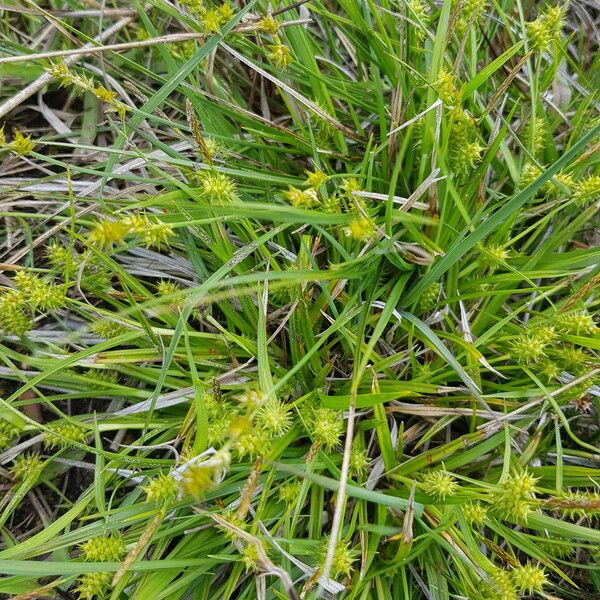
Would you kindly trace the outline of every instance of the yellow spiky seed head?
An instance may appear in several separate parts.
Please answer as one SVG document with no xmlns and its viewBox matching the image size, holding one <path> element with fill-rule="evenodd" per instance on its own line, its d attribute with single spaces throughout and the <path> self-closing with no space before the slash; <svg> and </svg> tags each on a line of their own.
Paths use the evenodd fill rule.
<svg viewBox="0 0 600 600">
<path fill-rule="evenodd" d="M 550 383 L 558 381 L 561 374 L 562 374 L 562 370 L 559 365 L 555 361 L 547 360 L 540 365 L 539 372 L 543 377 L 546 381 Z"/>
<path fill-rule="evenodd" d="M 89 242 L 110 250 L 115 243 L 122 243 L 130 230 L 127 224 L 120 220 L 99 219 L 94 225 L 88 235 Z"/>
<path fill-rule="evenodd" d="M 356 552 L 351 549 L 349 542 L 339 541 L 336 545 L 333 554 L 333 559 L 331 565 L 331 576 L 336 579 L 340 576 L 349 576 L 353 569 L 353 565 L 356 560 Z M 323 564 L 329 543 L 327 539 L 322 546 L 322 557 L 321 561 Z"/>
<path fill-rule="evenodd" d="M 205 11 L 201 18 L 200 22 L 202 27 L 205 32 L 210 33 L 215 33 L 219 32 L 223 23 L 223 17 L 218 9 L 212 9 Z"/>
<path fill-rule="evenodd" d="M 15 130 L 13 139 L 11 143 L 9 144 L 9 148 L 19 156 L 23 156 L 28 154 L 32 152 L 36 147 L 36 143 L 31 140 L 31 136 L 24 136 L 19 130 Z"/>
<path fill-rule="evenodd" d="M 270 435 L 281 435 L 290 429 L 292 422 L 292 418 L 286 405 L 277 399 L 271 399 L 261 405 L 258 410 L 256 416 L 256 421 L 258 425 Z"/>
<path fill-rule="evenodd" d="M 6 448 L 10 446 L 12 441 L 19 436 L 22 428 L 7 420 L 0 418 L 0 451 L 2 451 Z"/>
<path fill-rule="evenodd" d="M 70 248 L 63 245 L 55 241 L 46 246 L 45 250 L 45 254 L 51 266 L 55 269 L 59 269 L 65 271 L 70 271 L 79 265 L 80 259 L 79 255 Z"/>
<path fill-rule="evenodd" d="M 268 395 L 261 390 L 247 389 L 236 397 L 236 399 L 245 409 L 248 413 L 252 413 L 265 404 L 266 404 L 269 399 Z"/>
<path fill-rule="evenodd" d="M 234 181 L 226 175 L 215 171 L 203 171 L 197 175 L 201 188 L 202 196 L 211 201 L 220 203 L 231 202 L 237 199 L 236 186 Z"/>
<path fill-rule="evenodd" d="M 435 282 L 426 288 L 421 296 L 419 300 L 419 308 L 422 312 L 427 313 L 431 311 L 436 304 L 440 295 L 441 289 L 441 285 L 439 282 Z"/>
<path fill-rule="evenodd" d="M 349 198 L 353 197 L 355 192 L 363 191 L 357 178 L 353 177 L 349 177 L 344 180 L 340 188 Z"/>
<path fill-rule="evenodd" d="M 228 22 L 234 16 L 234 11 L 229 2 L 224 2 L 218 9 L 219 14 L 221 19 L 221 23 L 224 24 Z"/>
<path fill-rule="evenodd" d="M 181 489 L 183 494 L 191 496 L 196 499 L 201 499 L 214 485 L 214 476 L 215 474 L 214 467 L 209 465 L 190 465 L 185 469 L 181 483 Z"/>
<path fill-rule="evenodd" d="M 140 236 L 144 244 L 148 248 L 152 247 L 158 249 L 159 249 L 164 245 L 169 246 L 169 241 L 174 235 L 174 230 L 169 224 L 160 222 L 155 222 L 150 224 L 149 228 L 140 234 Z"/>
<path fill-rule="evenodd" d="M 513 357 L 517 362 L 529 364 L 538 362 L 545 358 L 546 358 L 545 348 L 547 345 L 544 341 L 533 335 L 522 334 L 516 337 L 511 343 L 510 350 Z"/>
<path fill-rule="evenodd" d="M 296 480 L 286 482 L 278 487 L 277 491 L 279 500 L 287 505 L 295 505 L 299 499 L 301 490 L 301 482 Z"/>
<path fill-rule="evenodd" d="M 494 510 L 504 517 L 519 522 L 526 522 L 529 514 L 533 509 L 536 503 L 535 492 L 535 487 L 538 480 L 526 471 L 517 474 L 509 475 L 500 482 L 498 491 L 493 495 L 492 502 L 492 506 Z"/>
<path fill-rule="evenodd" d="M 150 480 L 148 484 L 143 489 L 144 493 L 146 494 L 147 500 L 159 503 L 166 503 L 172 501 L 177 496 L 178 490 L 178 482 L 169 474 L 161 474 Z"/>
<path fill-rule="evenodd" d="M 77 585 L 74 590 L 80 600 L 93 600 L 96 598 L 103 598 L 110 585 L 113 574 L 109 572 L 93 572 L 91 573 L 85 573 L 79 576 L 77 580 Z"/>
<path fill-rule="evenodd" d="M 36 480 L 41 473 L 44 467 L 44 461 L 36 454 L 31 453 L 27 454 L 21 454 L 16 457 L 15 458 L 9 470 L 12 477 L 16 480 L 24 481 L 25 480 Z"/>
<path fill-rule="evenodd" d="M 470 502 L 463 506 L 463 511 L 466 519 L 471 523 L 478 526 L 484 525 L 483 524 L 487 515 L 487 510 L 481 503 L 477 502 Z"/>
<path fill-rule="evenodd" d="M 85 561 L 96 562 L 106 562 L 119 561 L 126 552 L 126 547 L 123 538 L 119 533 L 110 535 L 100 536 L 90 539 L 79 546 Z"/>
<path fill-rule="evenodd" d="M 435 88 L 438 93 L 439 98 L 447 105 L 452 106 L 460 102 L 460 93 L 456 86 L 454 74 L 442 68 L 439 73 L 438 78 L 435 84 Z"/>
<path fill-rule="evenodd" d="M 581 204 L 587 204 L 599 201 L 600 199 L 600 175 L 591 175 L 577 182 L 574 186 L 573 196 L 574 200 Z"/>
<path fill-rule="evenodd" d="M 511 575 L 516 588 L 522 593 L 530 595 L 543 592 L 543 588 L 547 583 L 547 577 L 544 569 L 538 566 L 527 563 L 529 564 L 519 566 L 512 570 Z"/>
<path fill-rule="evenodd" d="M 555 360 L 562 366 L 564 370 L 571 371 L 577 373 L 582 372 L 586 369 L 591 357 L 581 348 L 564 344 L 563 346 L 555 350 Z"/>
<path fill-rule="evenodd" d="M 275 43 L 268 45 L 269 52 L 267 55 L 267 59 L 281 69 L 286 69 L 294 60 L 289 47 L 284 44 L 277 38 Z"/>
<path fill-rule="evenodd" d="M 27 310 L 26 301 L 22 291 L 13 289 L 0 295 L 0 327 L 9 334 L 19 337 L 23 336 L 33 326 L 33 322 Z"/>
<path fill-rule="evenodd" d="M 560 512 L 563 517 L 574 520 L 584 518 L 591 518 L 600 515 L 600 493 L 593 491 L 568 490 L 559 494 L 551 503 Z"/>
<path fill-rule="evenodd" d="M 314 189 L 318 189 L 321 185 L 327 181 L 328 177 L 324 172 L 319 169 L 315 169 L 314 171 L 305 170 L 306 178 L 304 185 Z"/>
<path fill-rule="evenodd" d="M 267 454 L 270 448 L 269 437 L 266 431 L 256 430 L 252 430 L 247 433 L 241 435 L 234 441 L 234 448 L 238 456 L 242 458 L 246 457 L 252 459 Z"/>
<path fill-rule="evenodd" d="M 522 169 L 519 181 L 518 188 L 525 188 L 536 180 L 541 174 L 541 169 L 535 165 L 531 164 L 526 164 Z"/>
<path fill-rule="evenodd" d="M 324 407 L 315 409 L 311 425 L 311 430 L 314 440 L 322 446 L 326 451 L 330 451 L 339 444 L 340 438 L 344 430 L 344 424 L 338 412 Z"/>
<path fill-rule="evenodd" d="M 363 476 L 367 473 L 370 463 L 370 461 L 367 450 L 364 448 L 357 448 L 353 447 L 350 454 L 350 460 L 349 462 L 350 470 L 358 476 Z"/>
<path fill-rule="evenodd" d="M 121 221 L 123 225 L 128 229 L 128 233 L 134 233 L 136 234 L 143 233 L 151 224 L 150 220 L 143 214 L 139 213 L 131 213 L 124 216 Z"/>
<path fill-rule="evenodd" d="M 290 185 L 287 191 L 283 192 L 284 197 L 289 201 L 292 206 L 297 207 L 311 207 L 318 204 L 318 198 L 316 190 L 312 189 L 301 190 Z"/>
<path fill-rule="evenodd" d="M 436 470 L 426 474 L 423 479 L 423 486 L 426 493 L 431 496 L 440 500 L 444 500 L 446 497 L 455 495 L 458 491 L 459 487 L 454 478 L 450 473 L 442 470 Z"/>
<path fill-rule="evenodd" d="M 117 322 L 107 320 L 103 320 L 90 324 L 90 330 L 99 337 L 106 339 L 112 339 L 130 331 L 125 325 Z"/>
<path fill-rule="evenodd" d="M 346 227 L 344 227 L 344 234 L 348 237 L 357 240 L 365 241 L 370 239 L 374 236 L 376 229 L 372 219 L 366 216 L 358 215 L 351 219 Z"/>
<path fill-rule="evenodd" d="M 259 560 L 259 555 L 258 550 L 254 544 L 250 543 L 243 546 L 240 551 L 242 563 L 245 565 L 246 572 L 255 570 L 258 568 Z"/>
<path fill-rule="evenodd" d="M 502 569 L 494 569 L 490 576 L 491 584 L 491 600 L 517 600 L 518 596 L 517 591 L 510 573 Z"/>
<path fill-rule="evenodd" d="M 594 334 L 598 329 L 591 315 L 585 311 L 579 311 L 581 312 L 563 313 L 556 318 L 556 326 L 557 330 L 564 333 L 578 336 L 588 334 Z"/>
<path fill-rule="evenodd" d="M 50 449 L 57 448 L 64 449 L 70 447 L 72 442 L 81 443 L 85 443 L 89 434 L 86 430 L 79 425 L 68 421 L 59 421 L 48 425 L 49 431 L 44 432 L 44 446 Z"/>
<path fill-rule="evenodd" d="M 270 13 L 258 21 L 257 26 L 258 30 L 266 33 L 271 35 L 275 35 L 279 29 L 279 25 L 275 19 Z"/>
</svg>

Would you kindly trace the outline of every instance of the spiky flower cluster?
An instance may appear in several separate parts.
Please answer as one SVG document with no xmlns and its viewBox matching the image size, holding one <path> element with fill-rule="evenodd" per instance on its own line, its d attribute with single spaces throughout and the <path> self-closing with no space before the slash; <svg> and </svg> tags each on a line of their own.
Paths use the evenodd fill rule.
<svg viewBox="0 0 600 600">
<path fill-rule="evenodd" d="M 344 423 L 339 412 L 323 407 L 319 407 L 314 410 L 310 423 L 310 430 L 314 440 L 318 444 L 327 451 L 330 451 L 339 444 L 340 438 L 344 431 Z"/>
<path fill-rule="evenodd" d="M 16 480 L 23 481 L 27 480 L 34 481 L 39 477 L 44 467 L 44 463 L 38 454 L 28 453 L 30 454 L 20 454 L 14 459 L 10 469 L 11 476 Z"/>
<path fill-rule="evenodd" d="M 120 560 L 126 551 L 126 547 L 122 537 L 119 535 L 108 535 L 92 538 L 80 545 L 80 549 L 85 561 L 98 562 L 108 562 Z"/>
<path fill-rule="evenodd" d="M 487 510 L 481 503 L 477 502 L 471 502 L 464 505 L 463 510 L 464 515 L 468 521 L 475 525 L 480 526 L 483 524 L 487 515 Z"/>
<path fill-rule="evenodd" d="M 220 31 L 222 26 L 226 24 L 232 17 L 234 13 L 233 9 L 227 1 L 217 8 L 206 9 L 203 7 L 198 11 L 200 14 L 200 24 L 206 33 L 216 33 Z"/>
<path fill-rule="evenodd" d="M 554 42 L 558 41 L 560 34 L 564 24 L 564 13 L 559 5 L 554 7 L 550 7 L 536 19 L 534 21 L 526 23 L 526 28 L 531 48 L 535 52 L 546 52 Z"/>
<path fill-rule="evenodd" d="M 563 186 L 570 190 L 574 189 L 576 186 L 573 176 L 567 173 L 557 173 L 553 179 L 544 183 L 535 194 L 543 196 L 558 197 L 565 194 L 561 186 Z M 542 170 L 537 165 L 527 164 L 522 169 L 518 185 L 519 189 L 523 189 L 532 183 L 542 174 Z M 536 144 L 536 139 L 534 135 L 533 143 Z"/>
<path fill-rule="evenodd" d="M 231 460 L 231 454 L 229 450 L 228 445 L 224 445 L 221 449 L 208 458 L 200 456 L 189 460 L 172 473 L 179 483 L 181 494 L 191 496 L 198 500 L 202 499 L 208 491 L 218 484 L 229 467 Z"/>
<path fill-rule="evenodd" d="M 468 27 L 476 23 L 482 16 L 486 8 L 486 0 L 462 0 L 460 4 L 460 13 L 456 23 L 456 29 L 458 34 L 464 34 Z"/>
<path fill-rule="evenodd" d="M 77 581 L 77 585 L 74 590 L 80 600 L 92 600 L 95 598 L 103 598 L 105 591 L 109 588 L 111 581 L 113 575 L 109 572 L 93 572 L 91 573 L 86 573 L 80 576 Z"/>
<path fill-rule="evenodd" d="M 580 204 L 589 204 L 600 200 L 600 175 L 591 175 L 577 182 L 574 186 L 573 198 Z"/>
<path fill-rule="evenodd" d="M 91 243 L 96 244 L 105 248 L 112 248 L 113 244 L 123 242 L 125 237 L 129 233 L 129 229 L 125 223 L 120 220 L 100 219 L 94 223 L 93 227 L 88 235 L 88 238 Z"/>
<path fill-rule="evenodd" d="M 93 323 L 89 326 L 91 331 L 103 339 L 112 339 L 130 331 L 125 325 L 114 321 L 106 320 L 102 320 Z"/>
<path fill-rule="evenodd" d="M 66 302 L 66 287 L 49 282 L 32 273 L 23 270 L 18 272 L 13 279 L 17 289 L 11 289 L 0 295 L 0 327 L 10 334 L 21 336 L 32 327 L 34 316 L 61 308 Z"/>
<path fill-rule="evenodd" d="M 422 21 L 426 21 L 428 18 L 427 8 L 427 4 L 422 0 L 410 0 L 409 7 L 415 17 Z"/>
<path fill-rule="evenodd" d="M 199 15 L 203 14 L 206 10 L 203 0 L 179 0 L 179 3 L 189 12 L 195 15 Z"/>
<path fill-rule="evenodd" d="M 275 19 L 270 13 L 262 18 L 257 22 L 257 30 L 272 35 L 276 35 L 279 29 L 279 25 Z"/>
<path fill-rule="evenodd" d="M 298 500 L 300 495 L 301 485 L 300 481 L 295 480 L 293 481 L 289 481 L 279 486 L 277 491 L 279 500 L 287 505 L 295 505 Z"/>
<path fill-rule="evenodd" d="M 516 588 L 519 592 L 528 594 L 529 595 L 542 592 L 547 582 L 547 577 L 543 568 L 529 563 L 528 564 L 519 566 L 512 570 L 511 575 Z"/>
<path fill-rule="evenodd" d="M 478 136 L 478 131 L 473 118 L 469 113 L 459 106 L 455 106 L 449 111 L 450 139 L 449 143 L 450 157 L 450 166 L 456 171 L 463 174 L 467 173 L 474 168 L 475 164 L 479 161 L 483 148 L 479 143 Z"/>
<path fill-rule="evenodd" d="M 49 263 L 52 268 L 66 274 L 72 272 L 80 263 L 82 257 L 77 253 L 71 247 L 67 247 L 56 241 L 52 241 L 45 249 L 45 253 Z"/>
<path fill-rule="evenodd" d="M 267 55 L 267 59 L 281 69 L 286 69 L 294 60 L 289 47 L 284 44 L 278 36 L 274 36 L 274 43 L 268 45 L 269 51 Z"/>
<path fill-rule="evenodd" d="M 482 252 L 482 260 L 492 268 L 500 264 L 505 264 L 510 255 L 510 251 L 500 245 L 492 244 L 481 246 Z"/>
<path fill-rule="evenodd" d="M 527 122 L 524 133 L 525 135 L 525 140 L 531 143 L 531 148 L 534 155 L 536 155 L 544 149 L 546 142 L 547 130 L 546 123 L 541 117 L 535 117 Z"/>
<path fill-rule="evenodd" d="M 461 93 L 457 87 L 456 84 L 454 75 L 445 69 L 441 69 L 437 80 L 435 84 L 435 88 L 441 101 L 448 106 L 452 107 L 460 104 L 461 98 Z"/>
<path fill-rule="evenodd" d="M 101 293 L 108 289 L 111 284 L 111 274 L 103 263 L 97 260 L 94 254 L 88 250 L 80 253 L 70 246 L 66 246 L 60 242 L 55 240 L 46 246 L 45 255 L 52 270 L 56 276 L 60 277 L 66 281 L 76 277 L 81 288 L 96 294 Z"/>
<path fill-rule="evenodd" d="M 564 369 L 573 372 L 577 374 L 585 371 L 587 363 L 591 357 L 582 349 L 571 345 L 563 345 L 554 351 L 554 357 Z"/>
<path fill-rule="evenodd" d="M 517 600 L 518 596 L 516 587 L 510 573 L 502 569 L 495 569 L 490 575 L 491 584 L 490 595 L 490 600 Z"/>
<path fill-rule="evenodd" d="M 143 489 L 148 500 L 159 503 L 167 503 L 173 500 L 177 496 L 178 488 L 177 481 L 169 474 L 161 474 L 149 481 L 149 482 Z"/>
<path fill-rule="evenodd" d="M 454 478 L 451 474 L 443 470 L 436 470 L 426 474 L 423 479 L 423 487 L 425 492 L 436 499 L 440 500 L 444 500 L 446 497 L 455 495 L 458 491 L 459 487 Z"/>
<path fill-rule="evenodd" d="M 242 563 L 244 564 L 246 572 L 256 570 L 258 566 L 260 560 L 258 550 L 254 544 L 250 543 L 251 544 L 245 544 L 240 550 Z"/>
<path fill-rule="evenodd" d="M 235 201 L 237 197 L 236 187 L 235 183 L 231 178 L 224 174 L 216 171 L 203 171 L 195 174 L 201 187 L 202 196 L 208 200 L 215 203 L 229 203 Z"/>
<path fill-rule="evenodd" d="M 0 130 L 0 150 L 3 148 L 7 148 L 19 156 L 23 156 L 32 152 L 36 148 L 36 143 L 31 140 L 31 136 L 25 136 L 20 131 L 15 129 L 13 135 L 13 139 L 9 144 L 4 133 L 4 126 Z"/>
<path fill-rule="evenodd" d="M 576 491 L 570 490 L 562 493 L 560 496 L 549 501 L 549 505 L 558 510 L 563 516 L 571 519 L 584 518 L 588 518 L 600 515 L 600 493 L 593 491 Z"/>
<path fill-rule="evenodd" d="M 112 535 L 93 538 L 82 544 L 80 548 L 84 560 L 92 562 L 108 562 L 119 561 L 126 552 L 126 548 L 122 537 L 118 535 Z M 82 600 L 91 600 L 96 597 L 103 597 L 110 585 L 112 578 L 112 573 L 108 572 L 96 572 L 94 573 L 85 573 L 78 578 L 78 582 L 75 591 Z"/>
<path fill-rule="evenodd" d="M 357 448 L 353 447 L 350 454 L 350 460 L 349 462 L 350 470 L 358 476 L 364 476 L 369 468 L 370 462 L 367 450 L 364 448 Z"/>
<path fill-rule="evenodd" d="M 508 476 L 500 483 L 498 491 L 493 495 L 492 502 L 492 508 L 502 517 L 519 522 L 526 522 L 528 515 L 534 508 L 536 504 L 535 491 L 537 480 L 526 471 L 517 474 Z"/>
<path fill-rule="evenodd" d="M 116 220 L 112 220 L 104 218 L 96 222 L 88 235 L 89 241 L 106 249 L 111 249 L 114 243 L 123 243 L 128 235 L 135 235 L 143 242 L 146 247 L 153 247 L 159 249 L 164 245 L 169 245 L 169 240 L 174 234 L 173 228 L 166 223 L 150 218 L 143 214 L 133 213 Z"/>
<path fill-rule="evenodd" d="M 174 295 L 178 297 L 183 288 L 178 284 L 174 282 L 166 280 L 161 280 L 157 285 L 157 292 L 158 296 L 168 298 L 169 307 L 178 312 L 183 307 L 184 301 L 179 297 L 174 299 Z"/>
<path fill-rule="evenodd" d="M 287 191 L 283 192 L 284 197 L 289 201 L 292 206 L 297 207 L 305 207 L 309 208 L 318 204 L 319 200 L 315 189 L 309 188 L 305 190 L 301 190 L 290 185 Z"/>
<path fill-rule="evenodd" d="M 12 441 L 19 436 L 21 429 L 22 428 L 9 421 L 4 419 L 0 419 L 0 451 L 4 450 L 5 448 L 9 447 Z"/>
<path fill-rule="evenodd" d="M 434 307 L 438 301 L 440 295 L 441 289 L 441 285 L 439 282 L 435 282 L 426 288 L 421 296 L 419 300 L 419 309 L 424 313 L 429 313 Z"/>
<path fill-rule="evenodd" d="M 365 241 L 373 238 L 376 231 L 375 224 L 371 218 L 362 214 L 358 214 L 352 218 L 344 229 L 344 232 L 347 237 L 357 240 Z"/>
<path fill-rule="evenodd" d="M 92 78 L 72 72 L 67 65 L 61 62 L 50 66 L 47 70 L 59 83 L 62 87 L 71 86 L 81 91 L 91 93 L 99 100 L 107 105 L 109 111 L 114 111 L 123 119 L 129 109 L 126 105 L 118 100 L 116 92 L 109 90 L 102 85 L 96 85 Z"/>
<path fill-rule="evenodd" d="M 287 431 L 291 426 L 292 422 L 292 418 L 289 411 L 289 407 L 277 399 L 270 399 L 261 405 L 257 411 L 256 416 L 256 420 L 260 425 L 263 430 L 272 435 L 281 435 Z"/>
<path fill-rule="evenodd" d="M 350 542 L 339 541 L 336 545 L 334 550 L 332 563 L 331 564 L 331 575 L 334 579 L 340 576 L 349 576 L 353 569 L 353 565 L 356 560 L 356 552 L 350 548 Z M 327 539 L 322 546 L 322 558 L 321 562 L 323 563 L 326 555 L 329 542 Z"/>
<path fill-rule="evenodd" d="M 556 321 L 556 326 L 557 330 L 564 333 L 578 336 L 580 335 L 591 334 L 595 333 L 598 329 L 591 315 L 585 311 L 578 312 L 564 313 L 557 316 Z"/>
<path fill-rule="evenodd" d="M 311 171 L 305 170 L 306 178 L 303 184 L 315 190 L 316 190 L 327 181 L 328 177 L 324 172 L 319 169 L 315 169 L 317 170 Z"/>
<path fill-rule="evenodd" d="M 50 449 L 57 448 L 64 449 L 71 446 L 72 442 L 79 443 L 85 443 L 89 434 L 86 430 L 79 425 L 69 421 L 59 421 L 48 425 L 49 431 L 44 432 L 44 443 L 45 447 Z"/>
<path fill-rule="evenodd" d="M 235 439 L 234 447 L 239 455 L 253 457 L 264 455 L 270 446 L 272 440 L 288 431 L 292 424 L 292 417 L 288 406 L 276 398 L 270 398 L 260 390 L 248 390 L 236 398 L 244 410 L 244 415 L 240 418 L 234 419 L 231 431 L 232 435 Z M 236 428 L 242 432 L 236 436 Z"/>
<path fill-rule="evenodd" d="M 126 217 L 124 221 L 127 226 L 129 224 L 130 232 L 139 236 L 146 247 L 147 248 L 153 247 L 159 249 L 164 245 L 168 246 L 170 238 L 174 235 L 173 228 L 166 223 L 157 220 L 153 220 L 144 215 L 137 214 Z"/>
<path fill-rule="evenodd" d="M 516 361 L 522 363 L 536 363 L 547 357 L 546 356 L 545 349 L 548 344 L 541 338 L 534 334 L 521 334 L 514 339 L 511 344 L 511 352 Z"/>
</svg>

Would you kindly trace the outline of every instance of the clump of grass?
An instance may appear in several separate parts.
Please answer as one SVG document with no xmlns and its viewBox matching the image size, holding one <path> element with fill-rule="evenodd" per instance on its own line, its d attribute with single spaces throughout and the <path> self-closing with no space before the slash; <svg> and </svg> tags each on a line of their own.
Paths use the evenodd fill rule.
<svg viewBox="0 0 600 600">
<path fill-rule="evenodd" d="M 0 186 L 3 193 L 0 262 L 0 457 L 3 497 L 0 503 L 0 594 L 20 598 L 310 598 L 515 600 L 528 597 L 572 599 L 599 595 L 599 386 L 597 212 L 600 200 L 597 148 L 600 132 L 596 97 L 598 57 L 585 6 L 460 0 L 365 3 L 353 0 L 282 5 L 186 0 L 117 6 L 53 0 L 40 7 L 3 6 L 0 105 Z M 39 91 L 37 108 L 28 98 Z"/>
</svg>

